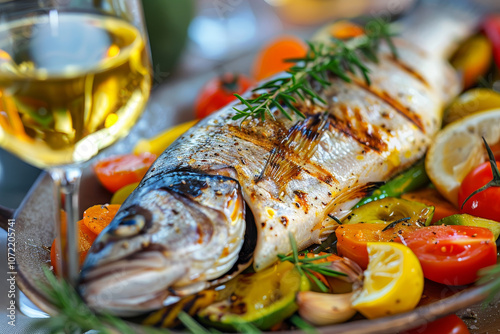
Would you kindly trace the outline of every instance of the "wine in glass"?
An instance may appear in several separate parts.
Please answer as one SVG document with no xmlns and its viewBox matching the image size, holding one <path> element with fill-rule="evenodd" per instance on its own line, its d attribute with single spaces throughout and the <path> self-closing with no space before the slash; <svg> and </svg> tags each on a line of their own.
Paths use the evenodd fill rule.
<svg viewBox="0 0 500 334">
<path fill-rule="evenodd" d="M 62 259 L 60 266 L 63 276 L 75 285 L 78 275 L 79 267 L 75 224 L 78 219 L 78 186 L 81 173 L 79 164 L 89 160 L 101 150 L 128 133 L 145 107 L 149 95 L 151 82 L 150 59 L 139 0 L 104 0 L 100 1 L 70 0 L 49 1 L 0 1 L 0 146 L 31 164 L 48 170 L 55 184 L 55 203 L 61 204 L 60 191 L 64 197 L 67 225 L 61 224 L 60 210 L 56 210 L 56 216 L 59 245 Z"/>
</svg>

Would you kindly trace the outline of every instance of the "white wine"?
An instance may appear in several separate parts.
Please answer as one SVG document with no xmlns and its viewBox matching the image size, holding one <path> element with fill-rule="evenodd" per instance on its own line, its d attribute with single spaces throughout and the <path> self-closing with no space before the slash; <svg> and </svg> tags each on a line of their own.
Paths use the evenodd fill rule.
<svg viewBox="0 0 500 334">
<path fill-rule="evenodd" d="M 0 145 L 26 161 L 41 168 L 78 162 L 88 160 L 100 150 L 127 134 L 144 108 L 149 96 L 151 81 L 149 58 L 143 37 L 137 28 L 125 21 L 112 17 L 79 13 L 52 13 L 48 15 L 36 16 L 0 24 Z"/>
</svg>

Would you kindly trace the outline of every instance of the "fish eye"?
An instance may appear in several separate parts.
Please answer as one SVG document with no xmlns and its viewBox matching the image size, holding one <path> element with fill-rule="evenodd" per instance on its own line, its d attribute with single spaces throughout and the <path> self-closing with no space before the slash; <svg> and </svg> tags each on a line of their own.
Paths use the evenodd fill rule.
<svg viewBox="0 0 500 334">
<path fill-rule="evenodd" d="M 144 228 L 146 221 L 145 217 L 136 213 L 135 215 L 128 216 L 122 219 L 118 225 L 113 231 L 113 235 L 120 237 L 129 237 L 137 234 Z"/>
</svg>

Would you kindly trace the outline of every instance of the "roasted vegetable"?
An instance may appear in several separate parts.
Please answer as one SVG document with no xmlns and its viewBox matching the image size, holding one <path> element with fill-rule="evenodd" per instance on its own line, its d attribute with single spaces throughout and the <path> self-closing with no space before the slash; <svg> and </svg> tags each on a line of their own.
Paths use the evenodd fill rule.
<svg viewBox="0 0 500 334">
<path fill-rule="evenodd" d="M 371 202 L 355 209 L 350 212 L 347 217 L 343 219 L 342 224 L 373 223 L 379 223 L 388 224 L 398 220 L 405 219 L 409 222 L 412 222 L 427 226 L 431 223 L 434 211 L 434 207 L 426 205 L 422 203 L 393 197 L 388 197 L 375 201 Z"/>
<path fill-rule="evenodd" d="M 471 86 L 482 76 L 487 72 L 490 66 L 492 57 L 492 46 L 489 40 L 483 34 L 479 34 L 470 38 L 462 44 L 450 60 L 451 63 L 462 75 L 463 88 L 467 88 Z"/>
<path fill-rule="evenodd" d="M 421 189 L 401 195 L 401 198 L 406 199 L 412 201 L 420 202 L 426 205 L 434 207 L 434 212 L 431 223 L 434 224 L 441 219 L 451 215 L 460 213 L 458 209 L 448 201 L 434 188 L 429 187 Z"/>
<path fill-rule="evenodd" d="M 224 330 L 237 330 L 240 323 L 249 323 L 261 329 L 268 329 L 292 315 L 298 307 L 295 301 L 296 294 L 301 290 L 307 290 L 309 285 L 307 278 L 299 273 L 294 264 L 287 262 L 282 262 L 258 273 L 240 275 L 225 285 L 224 289 L 219 291 L 220 295 L 217 302 L 201 310 L 198 314 L 199 322 Z"/>
<path fill-rule="evenodd" d="M 481 227 L 489 229 L 493 233 L 495 241 L 499 237 L 500 233 L 500 222 L 473 216 L 466 214 L 456 214 L 451 216 L 444 218 L 438 221 L 436 225 L 453 225 L 472 226 Z"/>
<path fill-rule="evenodd" d="M 422 160 L 404 172 L 392 179 L 375 191 L 371 195 L 364 198 L 354 207 L 356 208 L 370 202 L 387 197 L 397 197 L 406 192 L 412 191 L 421 188 L 429 183 L 429 179 L 426 173 L 424 161 Z"/>
<path fill-rule="evenodd" d="M 193 120 L 175 126 L 170 128 L 166 130 L 160 134 L 152 138 L 148 139 L 143 139 L 138 141 L 133 150 L 133 154 L 139 154 L 147 152 L 154 154 L 158 156 L 179 137 L 183 134 L 199 121 L 197 120 Z"/>
</svg>

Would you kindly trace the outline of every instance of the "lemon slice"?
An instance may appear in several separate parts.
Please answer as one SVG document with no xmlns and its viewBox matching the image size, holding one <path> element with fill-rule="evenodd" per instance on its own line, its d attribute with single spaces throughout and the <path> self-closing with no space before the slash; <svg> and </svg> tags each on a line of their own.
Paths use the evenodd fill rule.
<svg viewBox="0 0 500 334">
<path fill-rule="evenodd" d="M 497 92 L 491 89 L 483 88 L 475 88 L 467 91 L 462 94 L 453 101 L 448 108 L 444 118 L 444 124 L 449 124 L 471 114 L 483 111 L 500 108 L 500 93 Z"/>
<path fill-rule="evenodd" d="M 411 310 L 417 305 L 420 300 L 423 291 L 424 281 L 424 276 L 419 261 L 412 251 L 407 247 L 399 243 L 371 242 L 367 244 L 369 258 L 369 262 L 367 270 L 365 270 L 363 288 L 354 297 L 352 306 L 366 317 L 371 319 L 404 312 Z"/>
<path fill-rule="evenodd" d="M 486 159 L 486 152 L 481 137 L 484 137 L 490 145 L 497 144 L 500 140 L 500 109 L 494 109 L 492 110 L 480 112 L 466 117 L 447 126 L 441 131 L 436 136 L 430 147 L 426 157 L 426 171 L 429 177 L 440 193 L 457 207 L 458 197 L 458 190 L 462 181 L 468 173 Z"/>
</svg>

